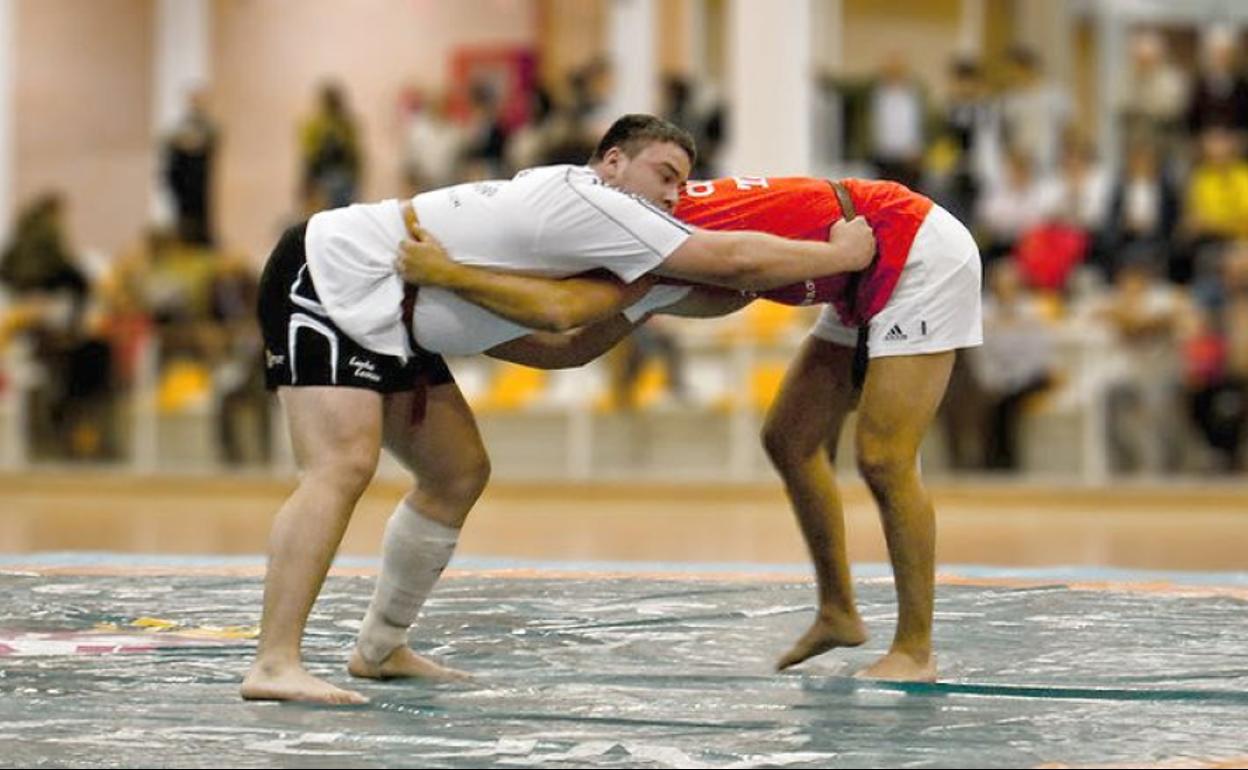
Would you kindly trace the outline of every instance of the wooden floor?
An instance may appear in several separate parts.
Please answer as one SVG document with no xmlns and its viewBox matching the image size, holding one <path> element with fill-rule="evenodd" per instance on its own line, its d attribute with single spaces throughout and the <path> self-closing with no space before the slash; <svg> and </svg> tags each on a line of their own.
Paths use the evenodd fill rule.
<svg viewBox="0 0 1248 770">
<path fill-rule="evenodd" d="M 1105 489 L 1013 483 L 933 482 L 931 487 L 937 510 L 940 563 L 1020 566 L 1089 565 L 1185 570 L 1248 571 L 1248 484 L 1211 486 L 1195 484 L 1141 485 Z M 557 485 L 494 483 L 471 516 L 459 552 L 464 555 L 549 560 L 633 560 L 667 562 L 801 563 L 807 556 L 779 485 L 738 486 L 631 484 Z M 0 476 L 0 553 L 72 550 L 193 554 L 263 554 L 271 519 L 294 482 L 252 477 L 143 478 L 97 471 L 66 471 Z M 342 546 L 343 554 L 376 555 L 384 522 L 405 488 L 398 483 L 377 481 L 362 500 Z M 845 497 L 850 553 L 855 562 L 884 562 L 886 554 L 873 503 L 860 482 L 846 482 Z"/>
</svg>

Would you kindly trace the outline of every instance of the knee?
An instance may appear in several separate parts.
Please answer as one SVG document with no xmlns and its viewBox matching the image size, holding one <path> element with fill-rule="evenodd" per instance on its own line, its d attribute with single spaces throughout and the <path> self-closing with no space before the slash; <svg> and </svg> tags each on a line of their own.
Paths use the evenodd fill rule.
<svg viewBox="0 0 1248 770">
<path fill-rule="evenodd" d="M 915 454 L 904 447 L 900 447 L 884 438 L 861 433 L 857 436 L 856 447 L 856 462 L 860 473 L 870 488 L 877 493 L 890 487 L 895 482 L 914 470 L 917 460 Z"/>
<path fill-rule="evenodd" d="M 420 479 L 419 488 L 442 509 L 456 512 L 461 520 L 476 502 L 488 484 L 492 469 L 488 455 L 482 449 L 462 458 L 453 469 L 444 471 L 436 478 Z"/>
<path fill-rule="evenodd" d="M 761 433 L 761 442 L 766 453 L 773 466 L 780 472 L 798 468 L 817 456 L 822 446 L 821 441 L 814 437 L 805 437 L 801 433 L 772 420 L 766 420 Z M 829 460 L 835 459 L 829 451 Z"/>
<path fill-rule="evenodd" d="M 775 422 L 769 420 L 764 423 L 760 436 L 762 445 L 771 463 L 777 468 L 782 470 L 796 464 L 800 455 L 791 432 L 784 429 Z"/>
<path fill-rule="evenodd" d="M 309 481 L 328 486 L 335 492 L 353 498 L 358 498 L 368 486 L 376 470 L 377 454 L 373 452 L 348 450 L 334 456 L 333 458 L 306 469 L 302 476 L 304 481 Z"/>
</svg>

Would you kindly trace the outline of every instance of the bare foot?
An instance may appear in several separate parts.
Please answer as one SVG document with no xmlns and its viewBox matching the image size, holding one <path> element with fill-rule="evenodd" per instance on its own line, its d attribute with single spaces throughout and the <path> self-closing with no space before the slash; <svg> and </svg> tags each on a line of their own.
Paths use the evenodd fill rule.
<svg viewBox="0 0 1248 770">
<path fill-rule="evenodd" d="M 368 698 L 359 693 L 339 688 L 311 675 L 299 665 L 283 668 L 268 667 L 257 663 L 252 666 L 240 688 L 240 695 L 247 700 L 271 700 L 313 702 L 340 705 L 356 705 L 368 703 Z"/>
<path fill-rule="evenodd" d="M 937 671 L 935 658 L 930 655 L 919 659 L 902 652 L 891 651 L 874 663 L 856 674 L 854 678 L 895 681 L 932 682 L 936 680 Z"/>
<path fill-rule="evenodd" d="M 776 664 L 776 670 L 781 671 L 815 656 L 839 647 L 854 647 L 863 644 L 867 638 L 866 630 L 861 618 L 855 615 L 820 613 L 811 627 Z"/>
<path fill-rule="evenodd" d="M 465 672 L 442 666 L 417 654 L 406 646 L 401 646 L 392 651 L 381 663 L 376 664 L 366 661 L 358 649 L 354 651 L 348 666 L 348 672 L 354 677 L 377 679 L 400 678 L 420 678 L 435 682 L 450 682 L 471 680 L 471 675 Z"/>
</svg>

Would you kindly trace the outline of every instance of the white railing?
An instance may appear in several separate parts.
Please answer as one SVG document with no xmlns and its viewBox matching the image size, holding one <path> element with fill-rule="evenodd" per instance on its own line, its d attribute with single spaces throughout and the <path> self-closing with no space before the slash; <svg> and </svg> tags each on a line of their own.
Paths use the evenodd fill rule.
<svg viewBox="0 0 1248 770">
<path fill-rule="evenodd" d="M 555 374 L 555 383 L 524 408 L 510 411 L 482 411 L 477 415 L 494 460 L 495 476 L 582 480 L 628 478 L 745 481 L 771 478 L 758 439 L 762 415 L 749 395 L 752 374 L 760 362 L 792 359 L 803 336 L 800 332 L 768 344 L 728 343 L 712 329 L 682 336 L 692 402 L 639 410 L 632 419 L 596 408 L 607 382 L 605 365 L 596 362 L 583 369 Z M 1058 347 L 1063 377 L 1058 391 L 1045 400 L 1045 409 L 1026 418 L 1034 429 L 1049 421 L 1063 421 L 1071 430 L 1049 432 L 1059 444 L 1034 455 L 1076 459 L 1064 472 L 1086 483 L 1102 483 L 1108 475 L 1104 401 L 1107 336 L 1070 325 L 1060 331 Z M 223 467 L 213 451 L 214 407 L 208 406 L 188 414 L 166 415 L 158 411 L 158 343 L 151 337 L 142 346 L 133 390 L 118 405 L 128 420 L 125 466 L 138 473 L 216 471 Z M 31 464 L 26 432 L 28 395 L 37 382 L 37 369 L 23 345 L 11 345 L 2 360 L 7 384 L 0 397 L 0 469 L 15 472 Z M 496 363 L 483 358 L 450 361 L 470 402 L 483 396 Z M 281 410 L 273 409 L 271 473 L 289 475 L 295 468 Z M 931 472 L 942 467 L 939 446 L 925 448 L 925 468 Z M 192 442 L 172 437 L 171 426 L 196 435 Z M 382 463 L 383 476 L 403 473 L 395 463 Z M 929 443 L 939 444 L 935 426 Z"/>
</svg>

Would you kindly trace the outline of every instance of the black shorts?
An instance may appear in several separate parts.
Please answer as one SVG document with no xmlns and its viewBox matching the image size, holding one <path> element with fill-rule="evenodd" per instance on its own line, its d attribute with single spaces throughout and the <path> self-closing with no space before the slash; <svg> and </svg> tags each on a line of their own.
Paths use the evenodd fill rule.
<svg viewBox="0 0 1248 770">
<path fill-rule="evenodd" d="M 419 348 L 412 342 L 415 354 L 405 362 L 399 357 L 376 353 L 359 345 L 333 323 L 321 304 L 307 267 L 304 237 L 306 227 L 305 223 L 286 229 L 265 265 L 259 285 L 258 316 L 265 345 L 266 387 L 271 390 L 284 386 L 332 386 L 362 388 L 386 394 L 453 382 L 453 377 L 442 357 Z"/>
</svg>

